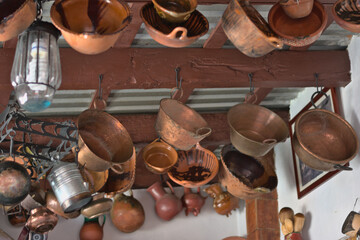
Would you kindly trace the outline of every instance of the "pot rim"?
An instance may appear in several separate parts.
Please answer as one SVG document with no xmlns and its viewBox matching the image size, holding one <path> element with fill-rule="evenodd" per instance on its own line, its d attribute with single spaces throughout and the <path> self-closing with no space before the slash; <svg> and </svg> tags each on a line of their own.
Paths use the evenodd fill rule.
<svg viewBox="0 0 360 240">
<path fill-rule="evenodd" d="M 56 12 L 57 12 L 55 6 L 57 4 L 61 3 L 61 1 L 55 1 L 51 7 L 50 11 L 50 15 L 52 23 L 60 30 L 64 36 L 63 32 L 73 35 L 75 35 L 84 38 L 84 36 L 90 36 L 90 38 L 88 39 L 95 38 L 101 38 L 104 36 L 113 36 L 120 33 L 124 28 L 128 26 L 132 19 L 132 15 L 129 7 L 127 3 L 121 0 L 107 0 L 110 1 L 115 1 L 121 4 L 121 5 L 125 10 L 127 14 L 126 16 L 120 25 L 120 26 L 116 31 L 109 33 L 102 34 L 94 33 L 81 33 L 73 31 L 65 27 L 59 19 L 59 21 L 53 17 L 55 11 Z"/>
<path fill-rule="evenodd" d="M 327 22 L 327 14 L 324 7 L 321 3 L 316 0 L 314 0 L 314 3 L 313 8 L 310 14 L 308 15 L 311 15 L 315 8 L 318 8 L 322 13 L 321 20 L 322 22 L 319 28 L 314 32 L 308 35 L 304 36 L 298 36 L 298 37 L 286 35 L 274 27 L 273 21 L 275 12 L 278 11 L 282 11 L 284 15 L 286 15 L 279 2 L 273 5 L 269 12 L 268 17 L 268 21 L 270 26 L 272 30 L 282 38 L 291 40 L 295 40 L 300 41 L 305 38 L 309 38 L 314 37 L 322 33 L 326 26 Z M 305 17 L 306 18 L 309 16 Z"/>
<path fill-rule="evenodd" d="M 18 11 L 19 13 L 29 2 L 30 4 L 35 1 L 29 0 L 25 0 L 21 6 L 12 13 L 0 20 L 0 25 L 7 22 L 7 21 L 12 20 L 16 13 L 17 15 Z M 36 14 L 36 9 L 35 11 L 35 16 Z"/>
<path fill-rule="evenodd" d="M 355 24 L 347 21 L 342 18 L 336 13 L 335 8 L 340 4 L 344 3 L 347 0 L 337 0 L 333 5 L 332 10 L 332 14 L 335 21 L 335 22 L 343 28 L 349 31 L 354 32 L 360 32 L 360 26 L 359 24 Z"/>
<path fill-rule="evenodd" d="M 158 142 L 157 140 L 154 141 L 143 148 L 142 153 L 142 157 L 144 161 L 145 164 L 149 166 L 153 170 L 159 173 L 162 173 L 166 171 L 174 165 L 175 165 L 178 159 L 178 155 L 175 149 L 169 144 L 163 141 Z M 152 164 L 148 162 L 147 158 L 145 158 L 146 153 L 151 149 L 154 149 L 152 148 L 164 149 L 176 155 L 176 158 L 170 162 L 172 163 L 165 167 L 159 167 Z M 168 154 L 165 155 L 169 156 Z"/>
<path fill-rule="evenodd" d="M 295 124 L 295 132 L 300 132 L 299 129 L 299 123 L 302 118 L 308 114 L 310 114 L 314 112 L 322 112 L 336 118 L 336 119 L 340 120 L 343 124 L 347 126 L 348 129 L 356 140 L 356 145 L 354 153 L 349 157 L 347 159 L 341 160 L 340 161 L 336 160 L 327 159 L 318 155 L 317 155 L 312 152 L 305 146 L 301 140 L 300 136 L 298 134 L 296 135 L 298 140 L 298 142 L 301 148 L 303 148 L 306 152 L 308 154 L 312 157 L 324 162 L 335 164 L 344 164 L 352 160 L 358 154 L 359 150 L 359 141 L 355 131 L 351 125 L 343 118 L 339 115 L 330 111 L 323 109 L 313 109 L 306 111 L 303 113 L 296 119 Z"/>
</svg>

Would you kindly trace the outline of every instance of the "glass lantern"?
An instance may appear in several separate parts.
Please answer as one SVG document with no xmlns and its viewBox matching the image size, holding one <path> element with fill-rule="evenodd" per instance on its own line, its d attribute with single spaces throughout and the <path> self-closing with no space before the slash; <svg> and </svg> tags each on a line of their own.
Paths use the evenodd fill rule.
<svg viewBox="0 0 360 240">
<path fill-rule="evenodd" d="M 36 20 L 25 32 L 20 35 L 17 44 L 16 51 L 11 73 L 11 81 L 15 91 L 16 98 L 21 107 L 27 111 L 32 112 L 37 112 L 42 111 L 49 107 L 50 105 L 56 90 L 60 87 L 61 81 L 61 68 L 59 50 L 57 42 L 60 35 L 60 31 L 56 29 L 54 25 L 48 22 L 44 22 L 40 20 Z"/>
</svg>

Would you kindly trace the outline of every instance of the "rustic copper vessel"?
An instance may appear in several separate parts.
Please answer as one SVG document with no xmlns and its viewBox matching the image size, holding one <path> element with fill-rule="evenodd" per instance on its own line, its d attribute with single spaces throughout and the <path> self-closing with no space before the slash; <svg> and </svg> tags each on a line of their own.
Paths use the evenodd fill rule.
<svg viewBox="0 0 360 240">
<path fill-rule="evenodd" d="M 133 232 L 139 229 L 143 224 L 145 220 L 145 212 L 142 205 L 138 200 L 134 198 L 131 190 L 131 196 L 127 196 L 123 194 L 119 194 L 115 196 L 113 206 L 110 212 L 110 216 L 112 221 L 116 228 L 122 232 L 129 233 Z"/>
<path fill-rule="evenodd" d="M 332 14 L 337 24 L 343 28 L 349 31 L 357 33 L 360 33 L 360 16 L 359 18 L 360 10 L 360 4 L 358 0 L 338 0 L 333 6 L 332 10 Z"/>
<path fill-rule="evenodd" d="M 107 198 L 99 197 L 101 198 L 95 199 L 83 208 L 81 210 L 81 214 L 85 217 L 89 219 L 91 219 L 107 214 L 110 210 L 112 208 L 113 202 L 111 199 Z"/>
<path fill-rule="evenodd" d="M 135 147 L 133 147 L 133 153 L 129 161 L 126 162 L 121 165 L 123 170 L 123 172 L 119 174 L 111 170 L 109 170 L 109 176 L 107 181 L 103 188 L 98 191 L 102 192 L 105 192 L 108 197 L 114 197 L 116 193 L 120 193 L 129 190 L 132 186 L 135 180 L 136 160 L 136 154 Z"/>
<path fill-rule="evenodd" d="M 194 216 L 197 216 L 199 214 L 202 207 L 205 203 L 206 197 L 202 197 L 200 193 L 200 189 L 198 186 L 197 190 L 197 193 L 193 193 L 190 188 L 188 188 L 184 187 L 184 194 L 181 199 L 184 207 L 185 207 L 185 211 L 186 217 L 189 213 L 193 213 Z"/>
<path fill-rule="evenodd" d="M 351 211 L 348 215 L 344 222 L 342 226 L 342 233 L 348 235 L 346 236 L 354 237 L 359 235 L 360 225 L 360 214 L 354 211 Z"/>
<path fill-rule="evenodd" d="M 4 161 L 0 163 L 0 204 L 5 205 L 14 205 L 19 203 L 24 200 L 30 191 L 31 184 L 29 175 L 26 169 L 21 165 L 13 161 Z"/>
<path fill-rule="evenodd" d="M 36 3 L 32 0 L 5 0 L 0 2 L 0 41 L 6 41 L 11 39 L 15 37 L 21 33 L 29 27 L 36 17 Z"/>
<path fill-rule="evenodd" d="M 158 15 L 162 18 L 169 22 L 176 23 L 181 23 L 189 19 L 191 13 L 196 9 L 197 5 L 197 0 L 152 0 L 154 7 L 155 8 Z"/>
<path fill-rule="evenodd" d="M 276 187 L 278 182 L 274 168 L 271 164 L 274 160 L 274 152 L 271 151 L 263 157 L 255 158 L 245 155 L 236 150 L 232 145 L 226 145 L 222 148 L 221 155 L 221 164 L 218 176 L 222 186 L 226 187 L 227 191 L 236 197 L 244 199 L 257 197 L 265 193 L 272 192 Z"/>
<path fill-rule="evenodd" d="M 68 44 L 77 51 L 84 54 L 98 54 L 107 50 L 113 46 L 118 38 L 121 31 L 131 22 L 130 10 L 126 2 L 119 0 L 101 0 L 97 1 L 77 0 L 56 0 L 51 8 L 50 15 L 53 23 L 61 32 Z"/>
<path fill-rule="evenodd" d="M 46 194 L 46 207 L 53 212 L 62 217 L 66 219 L 71 219 L 76 218 L 80 215 L 80 211 L 79 210 L 72 212 L 68 213 L 64 213 L 64 212 L 59 203 L 55 195 L 52 191 L 47 191 Z"/>
<path fill-rule="evenodd" d="M 155 210 L 157 215 L 162 219 L 168 221 L 170 220 L 178 214 L 182 209 L 182 204 L 181 200 L 174 195 L 174 191 L 170 184 L 167 182 L 168 185 L 171 190 L 171 194 L 165 192 L 164 188 L 162 187 L 160 182 L 155 182 L 154 184 L 150 186 L 147 190 L 155 200 L 156 201 L 155 206 Z"/>
<path fill-rule="evenodd" d="M 171 180 L 178 184 L 188 188 L 193 188 L 198 187 L 204 185 L 209 182 L 217 175 L 219 167 L 219 162 L 217 158 L 213 152 L 202 147 L 197 143 L 195 147 L 194 147 L 188 151 L 178 151 L 178 162 L 172 167 L 168 173 Z"/>
<path fill-rule="evenodd" d="M 283 45 L 281 41 L 273 32 L 270 28 L 267 23 L 254 7 L 247 1 L 231 0 L 222 17 L 222 26 L 225 33 L 234 46 L 244 54 L 250 57 L 261 57 L 276 49 L 281 49 Z"/>
<path fill-rule="evenodd" d="M 270 26 L 274 32 L 280 36 L 282 41 L 287 45 L 291 46 L 300 47 L 310 45 L 318 39 L 325 28 L 327 21 L 327 15 L 325 10 L 322 4 L 318 1 L 314 1 L 314 5 L 312 10 L 310 14 L 306 17 L 299 19 L 293 19 L 287 16 L 283 9 L 281 7 L 279 3 L 276 3 L 271 9 L 268 15 L 268 19 Z"/>
<path fill-rule="evenodd" d="M 314 0 L 280 0 L 279 3 L 282 8 L 288 17 L 295 19 L 302 18 L 308 16 L 311 12 L 314 4 Z"/>
<path fill-rule="evenodd" d="M 279 142 L 285 141 L 289 134 L 288 126 L 287 125 L 282 118 L 270 110 L 259 105 L 247 104 L 244 103 L 233 106 L 228 112 L 227 117 L 228 123 L 230 126 L 230 138 L 231 142 L 240 152 L 253 157 L 259 157 L 263 156 L 271 150 Z"/>
<path fill-rule="evenodd" d="M 159 136 L 165 141 L 175 147 L 181 150 L 189 150 L 197 143 L 207 136 L 210 135 L 212 130 L 208 126 L 207 122 L 195 111 L 193 109 L 174 99 L 162 99 L 160 102 L 160 106 L 155 126 L 155 128 Z"/>
<path fill-rule="evenodd" d="M 31 231 L 42 234 L 50 231 L 56 226 L 58 219 L 57 215 L 45 207 L 39 207 L 34 209 L 30 211 L 30 216 L 27 221 L 26 225 L 29 229 Z"/>
<path fill-rule="evenodd" d="M 89 189 L 91 193 L 94 193 L 99 191 L 105 184 L 108 178 L 109 172 L 109 170 L 104 171 L 100 172 L 94 171 L 84 168 L 80 168 L 80 172 L 85 182 L 87 182 L 89 185 Z"/>
<path fill-rule="evenodd" d="M 81 229 L 79 234 L 80 240 L 102 240 L 103 238 L 103 229 L 105 222 L 105 216 L 103 222 L 100 226 L 98 218 L 89 219 L 85 218 L 84 221 L 84 223 Z"/>
<path fill-rule="evenodd" d="M 175 149 L 168 144 L 163 141 L 156 139 L 145 147 L 142 152 L 142 156 L 144 160 L 145 165 L 148 170 L 156 174 L 161 174 L 165 173 L 176 163 L 178 159 L 178 155 Z"/>
<path fill-rule="evenodd" d="M 95 171 L 104 171 L 110 168 L 117 173 L 122 173 L 123 171 L 121 164 L 129 160 L 133 153 L 133 144 L 130 136 L 127 131 L 117 119 L 109 114 L 100 110 L 92 109 L 88 109 L 80 114 L 77 120 L 77 126 L 79 130 L 79 143 L 78 143 L 80 150 L 78 154 L 78 161 L 81 165 L 85 165 L 87 169 Z"/>
<path fill-rule="evenodd" d="M 233 196 L 227 192 L 222 190 L 219 184 L 213 184 L 203 190 L 213 199 L 213 206 L 216 212 L 221 215 L 226 215 L 227 217 L 232 214 L 231 213 L 232 210 L 236 210 L 236 208 L 239 208 L 239 199 Z"/>
<path fill-rule="evenodd" d="M 297 119 L 295 123 L 294 146 L 295 151 L 300 160 L 310 167 L 318 170 L 327 171 L 331 171 L 337 169 L 342 169 L 342 166 L 350 161 L 357 155 L 359 148 L 359 143 L 357 135 L 351 125 L 345 120 L 337 114 L 323 109 L 312 109 L 301 114 Z"/>
<path fill-rule="evenodd" d="M 199 38 L 207 33 L 209 26 L 208 20 L 198 11 L 194 11 L 185 22 L 178 24 L 173 24 L 166 22 L 162 19 L 159 16 L 156 12 L 152 3 L 148 3 L 142 7 L 140 14 L 143 21 L 146 29 L 148 33 L 154 40 L 163 45 L 170 47 L 178 48 L 185 47 L 193 43 Z"/>
</svg>

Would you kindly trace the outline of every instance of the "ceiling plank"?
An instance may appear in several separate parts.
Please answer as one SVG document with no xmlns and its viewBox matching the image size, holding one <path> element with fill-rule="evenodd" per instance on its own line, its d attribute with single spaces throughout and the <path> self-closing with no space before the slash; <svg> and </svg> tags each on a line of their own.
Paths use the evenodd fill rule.
<svg viewBox="0 0 360 240">
<path fill-rule="evenodd" d="M 223 30 L 222 25 L 222 20 L 220 19 L 216 26 L 213 30 L 211 34 L 205 42 L 203 46 L 203 48 L 222 48 L 222 47 L 226 42 L 228 38 Z"/>
<path fill-rule="evenodd" d="M 4 42 L 3 44 L 3 48 L 16 48 L 18 38 L 17 36 L 13 38 Z"/>
<path fill-rule="evenodd" d="M 229 0 L 197 0 L 198 4 L 228 4 L 229 2 Z M 278 2 L 277 0 L 251 0 L 251 4 L 261 5 L 262 4 L 274 4 Z M 323 4 L 329 4 L 333 5 L 337 0 L 318 0 Z M 125 1 L 129 3 L 132 2 L 143 2 L 141 3 L 151 2 L 151 0 L 127 0 Z"/>
</svg>

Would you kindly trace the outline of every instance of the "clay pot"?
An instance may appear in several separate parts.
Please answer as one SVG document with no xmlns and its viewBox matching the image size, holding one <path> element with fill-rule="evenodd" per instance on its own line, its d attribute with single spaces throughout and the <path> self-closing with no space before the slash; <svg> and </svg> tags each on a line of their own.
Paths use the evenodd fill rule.
<svg viewBox="0 0 360 240">
<path fill-rule="evenodd" d="M 102 225 L 99 224 L 98 219 L 99 218 L 89 219 L 85 218 L 84 224 L 83 225 L 80 231 L 80 240 L 102 240 L 103 238 L 103 229 L 105 222 L 105 218 L 104 216 L 104 221 Z"/>
<path fill-rule="evenodd" d="M 269 24 L 273 31 L 280 36 L 282 41 L 287 45 L 291 46 L 300 47 L 309 45 L 316 41 L 320 36 L 325 28 L 327 21 L 327 15 L 323 5 L 319 2 L 315 0 L 313 8 L 310 14 L 306 17 L 298 19 L 293 19 L 286 15 L 284 11 L 281 7 L 279 3 L 277 3 L 273 6 L 269 12 L 268 17 Z"/>
<path fill-rule="evenodd" d="M 76 0 L 56 0 L 52 6 L 50 12 L 51 19 L 53 23 L 61 32 L 68 44 L 77 51 L 84 54 L 98 54 L 107 50 L 113 46 L 117 40 L 121 31 L 131 22 L 130 11 L 128 4 L 120 0 L 102 0 L 98 1 Z"/>
<path fill-rule="evenodd" d="M 145 213 L 142 205 L 138 200 L 134 198 L 131 190 L 131 196 L 127 196 L 123 194 L 119 194 L 115 196 L 113 205 L 110 212 L 110 216 L 112 221 L 116 228 L 118 228 L 121 232 L 130 233 L 135 231 L 140 228 L 143 224 L 145 220 Z"/>
<path fill-rule="evenodd" d="M 334 19 L 338 25 L 347 30 L 356 33 L 360 33 L 360 26 L 359 22 L 360 18 L 359 19 L 360 5 L 358 1 L 359 0 L 338 0 L 333 6 L 332 10 L 332 14 L 334 18 Z"/>
<path fill-rule="evenodd" d="M 181 23 L 189 19 L 191 13 L 196 9 L 197 5 L 197 0 L 152 0 L 153 3 L 157 13 L 159 16 L 169 22 L 174 23 Z"/>
<path fill-rule="evenodd" d="M 204 189 L 204 190 L 208 195 L 214 199 L 213 202 L 213 206 L 216 212 L 221 215 L 225 215 L 228 217 L 231 213 L 231 211 L 237 209 L 235 208 L 239 208 L 239 199 L 233 196 L 227 192 L 222 191 L 222 190 L 219 184 L 214 184 L 210 186 Z"/>
<path fill-rule="evenodd" d="M 180 212 L 182 208 L 182 204 L 181 200 L 174 195 L 174 191 L 170 184 L 167 181 L 167 183 L 170 188 L 172 192 L 172 194 L 166 193 L 160 182 L 155 182 L 154 184 L 150 186 L 147 190 L 155 200 L 156 202 L 155 206 L 155 210 L 158 216 L 164 220 L 168 221 L 172 219 L 174 217 Z"/>
<path fill-rule="evenodd" d="M 36 17 L 36 3 L 32 0 L 5 0 L 0 2 L 0 41 L 6 41 L 11 39 L 15 37 L 21 33 L 29 27 Z"/>
<path fill-rule="evenodd" d="M 193 213 L 195 217 L 196 216 L 200 213 L 201 208 L 205 203 L 205 201 L 206 197 L 202 197 L 200 193 L 200 188 L 197 189 L 197 193 L 193 193 L 190 188 L 184 188 L 184 194 L 182 198 L 181 198 L 184 208 L 185 206 L 185 211 L 186 217 L 189 213 Z"/>
<path fill-rule="evenodd" d="M 301 18 L 308 16 L 311 12 L 314 4 L 314 0 L 280 0 L 279 2 L 281 6 L 284 11 L 289 17 L 294 19 Z"/>
<path fill-rule="evenodd" d="M 207 33 L 209 26 L 208 20 L 198 11 L 195 10 L 185 22 L 178 24 L 174 24 L 168 23 L 161 19 L 154 8 L 153 3 L 148 3 L 142 7 L 140 14 L 143 21 L 146 29 L 149 35 L 156 41 L 161 44 L 165 46 L 177 48 L 185 47 L 193 43 L 199 38 Z"/>
<path fill-rule="evenodd" d="M 247 1 L 231 0 L 222 17 L 222 26 L 225 33 L 234 46 L 244 54 L 250 57 L 259 57 L 263 56 L 277 48 L 281 49 L 283 45 L 280 39 L 275 35 L 266 22 L 256 9 Z"/>
<path fill-rule="evenodd" d="M 354 211 L 351 211 L 348 215 L 343 224 L 342 229 L 342 233 L 348 235 L 346 236 L 354 237 L 358 235 L 359 235 L 360 227 L 360 214 Z"/>
</svg>

